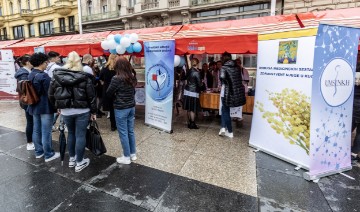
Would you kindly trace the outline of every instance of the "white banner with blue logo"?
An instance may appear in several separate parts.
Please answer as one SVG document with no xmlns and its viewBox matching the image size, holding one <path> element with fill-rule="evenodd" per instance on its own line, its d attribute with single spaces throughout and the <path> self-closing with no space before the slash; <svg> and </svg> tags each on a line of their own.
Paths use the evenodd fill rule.
<svg viewBox="0 0 360 212">
<path fill-rule="evenodd" d="M 310 176 L 321 176 L 346 170 L 351 168 L 351 129 L 352 119 L 354 82 L 360 30 L 355 28 L 322 24 L 320 24 L 316 38 L 312 87 L 310 143 Z"/>
<path fill-rule="evenodd" d="M 172 118 L 173 98 L 174 76 L 174 66 L 175 44 L 175 40 L 165 40 L 163 41 L 154 41 L 144 42 L 145 62 L 145 78 L 146 84 L 145 89 L 146 93 L 145 112 L 145 123 L 154 127 L 170 132 L 172 131 Z"/>
</svg>

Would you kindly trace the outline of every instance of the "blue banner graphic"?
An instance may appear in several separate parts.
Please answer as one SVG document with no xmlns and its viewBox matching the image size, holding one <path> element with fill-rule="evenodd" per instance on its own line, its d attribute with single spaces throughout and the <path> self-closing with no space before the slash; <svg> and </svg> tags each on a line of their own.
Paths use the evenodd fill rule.
<svg viewBox="0 0 360 212">
<path fill-rule="evenodd" d="M 146 85 L 145 89 L 146 94 L 145 113 L 145 123 L 154 127 L 162 129 L 169 132 L 172 130 L 172 118 L 174 75 L 174 66 L 175 44 L 175 40 L 166 40 L 164 41 L 156 41 L 144 42 L 145 62 L 145 79 Z"/>
<path fill-rule="evenodd" d="M 353 91 L 360 30 L 355 28 L 339 26 L 320 24 L 316 38 L 312 90 L 311 115 L 310 158 L 310 175 L 317 175 L 331 172 L 335 172 L 351 168 L 351 128 L 353 104 Z"/>
</svg>

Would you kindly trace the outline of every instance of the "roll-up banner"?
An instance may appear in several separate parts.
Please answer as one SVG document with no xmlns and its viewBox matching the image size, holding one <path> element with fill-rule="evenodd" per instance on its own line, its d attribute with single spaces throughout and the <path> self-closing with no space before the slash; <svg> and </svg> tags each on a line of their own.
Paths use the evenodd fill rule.
<svg viewBox="0 0 360 212">
<path fill-rule="evenodd" d="M 145 62 L 145 82 L 146 80 L 145 89 L 146 96 L 145 103 L 145 124 L 161 129 L 167 132 L 172 132 L 172 118 L 173 98 L 174 76 L 174 66 L 175 44 L 175 40 L 165 40 L 163 41 L 154 41 L 144 42 Z"/>
<path fill-rule="evenodd" d="M 286 161 L 303 167 L 308 169 L 310 161 L 310 111 L 311 93 L 315 39 L 317 28 L 308 28 L 304 29 L 278 32 L 272 32 L 259 35 L 258 52 L 258 62 L 256 82 L 255 108 L 253 114 L 252 125 L 250 139 L 250 145 L 261 150 Z"/>
<path fill-rule="evenodd" d="M 18 96 L 16 91 L 17 81 L 14 77 L 15 73 L 15 66 L 14 61 L 13 54 L 11 50 L 0 50 L 0 100 L 4 100 L 5 99 L 10 100 L 17 99 Z"/>
<path fill-rule="evenodd" d="M 311 125 L 310 166 L 310 171 L 305 178 L 311 179 L 351 169 L 351 131 L 353 104 L 354 93 L 353 93 L 359 41 L 360 29 L 333 25 L 320 24 L 318 30 L 315 46 L 314 70 L 312 86 L 311 117 Z"/>
</svg>

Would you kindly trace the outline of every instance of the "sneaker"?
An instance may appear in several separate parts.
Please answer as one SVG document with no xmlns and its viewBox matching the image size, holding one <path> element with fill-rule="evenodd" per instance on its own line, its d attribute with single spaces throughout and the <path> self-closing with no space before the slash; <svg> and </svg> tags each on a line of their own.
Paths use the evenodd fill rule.
<svg viewBox="0 0 360 212">
<path fill-rule="evenodd" d="M 90 159 L 86 158 L 86 159 L 84 158 L 81 162 L 77 163 L 76 164 L 75 168 L 75 172 L 79 172 L 83 170 L 85 168 L 90 164 Z"/>
<path fill-rule="evenodd" d="M 44 156 L 44 152 L 43 154 L 36 156 L 36 159 L 39 159 L 43 157 Z"/>
<path fill-rule="evenodd" d="M 59 152 L 55 152 L 55 154 L 51 157 L 47 159 L 45 159 L 45 162 L 49 162 L 60 157 L 60 153 Z"/>
<path fill-rule="evenodd" d="M 70 157 L 69 162 L 69 166 L 70 168 L 75 167 L 76 163 L 76 157 Z"/>
<path fill-rule="evenodd" d="M 117 158 L 116 161 L 121 164 L 130 164 L 131 162 L 130 157 L 127 157 L 124 156 Z"/>
<path fill-rule="evenodd" d="M 57 128 L 56 128 L 54 124 L 52 127 L 52 132 L 55 132 Z"/>
<path fill-rule="evenodd" d="M 221 128 L 219 132 L 219 136 L 224 136 L 226 132 L 225 128 Z"/>
<path fill-rule="evenodd" d="M 233 138 L 233 132 L 231 133 L 230 134 L 227 130 L 225 133 L 225 135 L 226 137 Z"/>
<path fill-rule="evenodd" d="M 33 143 L 27 143 L 27 149 L 28 151 L 33 150 L 35 150 L 35 147 Z"/>
<path fill-rule="evenodd" d="M 108 111 L 107 119 L 111 118 L 110 117 L 110 113 Z"/>
<path fill-rule="evenodd" d="M 136 161 L 137 159 L 137 158 L 136 154 L 131 154 L 130 157 L 131 161 Z"/>
</svg>

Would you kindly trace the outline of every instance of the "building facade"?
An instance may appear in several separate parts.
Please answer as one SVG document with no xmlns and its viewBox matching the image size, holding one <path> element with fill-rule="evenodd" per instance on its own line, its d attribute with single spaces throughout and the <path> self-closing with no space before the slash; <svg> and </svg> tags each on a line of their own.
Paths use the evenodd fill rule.
<svg viewBox="0 0 360 212">
<path fill-rule="evenodd" d="M 77 33 L 78 29 L 78 21 L 77 0 L 0 0 L 0 40 L 15 39 L 20 39 L 34 37 L 41 37 L 66 34 Z"/>
<path fill-rule="evenodd" d="M 292 14 L 309 12 L 318 11 L 329 10 L 342 9 L 349 8 L 360 7 L 360 0 L 284 0 L 284 14 Z"/>
</svg>

